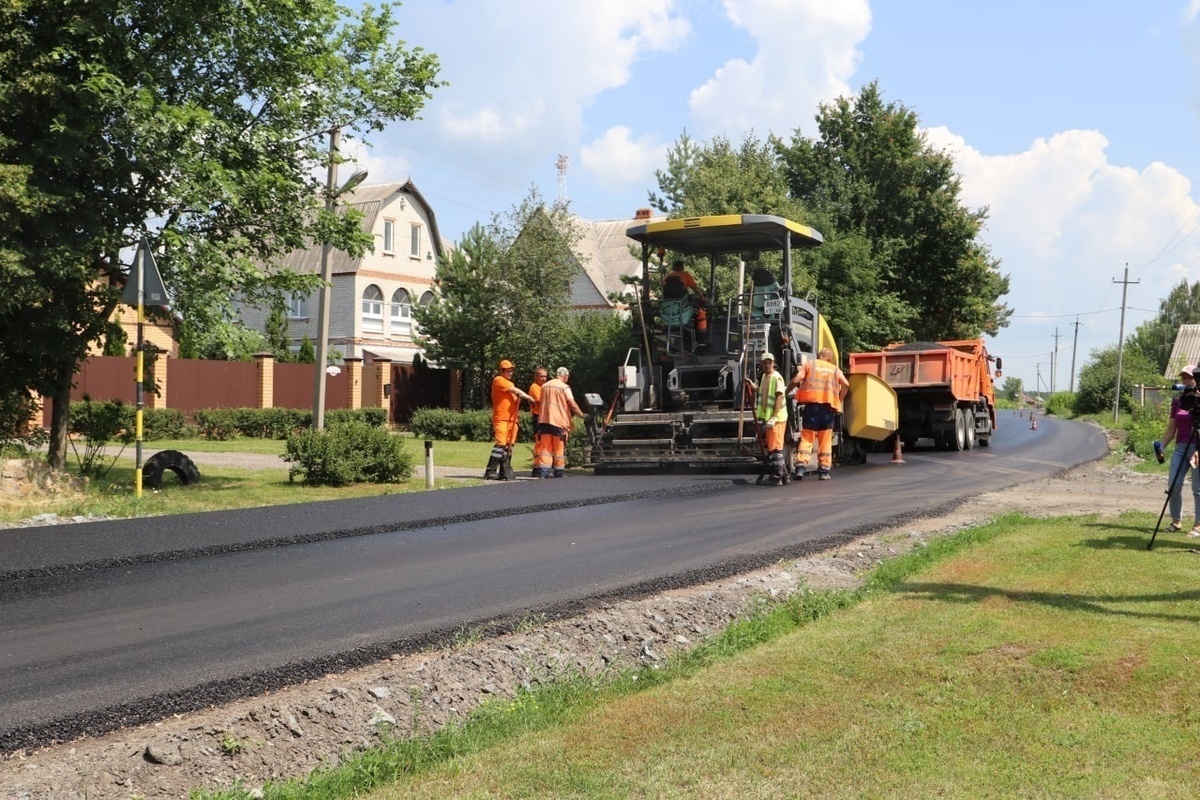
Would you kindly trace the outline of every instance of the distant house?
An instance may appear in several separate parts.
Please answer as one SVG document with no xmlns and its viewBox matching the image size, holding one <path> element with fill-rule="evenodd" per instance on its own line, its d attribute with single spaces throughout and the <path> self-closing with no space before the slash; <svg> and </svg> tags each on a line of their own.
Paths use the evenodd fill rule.
<svg viewBox="0 0 1200 800">
<path fill-rule="evenodd" d="M 581 236 L 572 253 L 579 268 L 571 286 L 571 305 L 578 310 L 626 309 L 625 304 L 613 302 L 612 297 L 632 291 L 622 278 L 626 276 L 641 277 L 640 255 L 635 254 L 640 246 L 626 236 L 627 229 L 636 225 L 660 220 L 666 217 L 652 217 L 649 209 L 640 209 L 632 219 L 588 221 L 577 218 L 573 220 Z"/>
<path fill-rule="evenodd" d="M 1169 383 L 1173 383 L 1178 377 L 1179 373 L 1183 367 L 1189 364 L 1200 364 L 1200 324 L 1185 324 L 1180 326 L 1164 374 Z"/>
<path fill-rule="evenodd" d="M 433 210 L 411 181 L 359 186 L 338 199 L 340 205 L 355 207 L 363 213 L 362 227 L 374 236 L 375 248 L 358 259 L 338 250 L 332 251 L 328 350 L 369 362 L 382 357 L 399 364 L 411 364 L 420 350 L 414 342 L 413 306 L 432 302 L 436 266 L 444 251 Z M 295 295 L 287 299 L 288 335 L 294 352 L 306 336 L 315 344 L 318 337 L 319 292 L 308 295 Z M 282 266 L 302 274 L 320 274 L 322 249 L 319 242 L 307 249 L 294 251 L 283 259 Z M 246 326 L 264 332 L 270 309 L 241 305 L 238 316 Z"/>
<path fill-rule="evenodd" d="M 156 306 L 145 306 L 142 330 L 142 337 L 144 342 L 170 357 L 178 357 L 178 334 L 179 318 L 167 308 Z M 134 354 L 138 341 L 138 331 L 137 308 L 118 302 L 108 319 L 119 326 L 125 335 L 125 350 L 127 354 Z M 102 355 L 105 342 L 99 341 L 89 344 L 88 355 Z M 115 275 L 109 279 L 109 284 L 121 288 L 125 287 L 126 277 L 121 275 Z"/>
</svg>

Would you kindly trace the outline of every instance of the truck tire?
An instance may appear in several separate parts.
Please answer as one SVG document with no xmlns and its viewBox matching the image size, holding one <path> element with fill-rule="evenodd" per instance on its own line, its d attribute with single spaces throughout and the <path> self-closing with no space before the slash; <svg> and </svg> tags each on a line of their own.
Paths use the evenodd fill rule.
<svg viewBox="0 0 1200 800">
<path fill-rule="evenodd" d="M 960 451 L 964 450 L 966 446 L 966 424 L 964 415 L 960 412 L 955 415 L 954 426 L 954 430 L 952 434 L 948 434 L 949 438 L 949 449 Z"/>
<path fill-rule="evenodd" d="M 163 450 L 150 457 L 143 466 L 142 476 L 144 485 L 156 490 L 162 488 L 162 479 L 164 471 L 168 470 L 174 473 L 182 485 L 187 485 L 199 481 L 201 476 L 198 469 L 189 457 L 177 450 Z"/>
<path fill-rule="evenodd" d="M 964 425 L 964 450 L 970 450 L 974 448 L 976 437 L 974 411 L 970 409 L 963 409 L 962 413 Z"/>
<path fill-rule="evenodd" d="M 991 435 L 993 430 L 990 415 L 985 417 L 985 430 L 977 435 L 977 440 L 980 447 L 989 447 Z"/>
</svg>

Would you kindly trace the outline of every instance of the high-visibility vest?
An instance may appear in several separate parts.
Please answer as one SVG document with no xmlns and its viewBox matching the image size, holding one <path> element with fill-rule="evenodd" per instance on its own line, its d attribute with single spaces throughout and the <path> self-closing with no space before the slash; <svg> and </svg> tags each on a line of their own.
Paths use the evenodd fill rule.
<svg viewBox="0 0 1200 800">
<path fill-rule="evenodd" d="M 571 404 L 574 400 L 572 391 L 566 383 L 556 377 L 543 385 L 541 399 L 538 409 L 538 416 L 539 424 L 550 425 L 569 432 L 572 428 L 572 413 Z"/>
<path fill-rule="evenodd" d="M 769 375 L 764 375 L 760 383 L 756 406 L 756 418 L 763 422 L 773 418 L 778 422 L 786 422 L 787 416 L 786 404 L 777 412 L 775 408 L 777 394 L 786 392 L 786 383 L 780 373 L 776 371 Z"/>
<path fill-rule="evenodd" d="M 803 376 L 793 395 L 797 403 L 817 403 L 830 405 L 836 411 L 841 411 L 840 383 L 838 379 L 840 371 L 836 365 L 821 359 L 816 359 L 801 367 Z"/>
</svg>

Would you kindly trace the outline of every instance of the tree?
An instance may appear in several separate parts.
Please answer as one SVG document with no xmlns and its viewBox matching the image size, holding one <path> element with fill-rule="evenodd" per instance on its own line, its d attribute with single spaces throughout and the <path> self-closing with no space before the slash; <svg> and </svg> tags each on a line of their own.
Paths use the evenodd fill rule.
<svg viewBox="0 0 1200 800">
<path fill-rule="evenodd" d="M 437 58 L 390 41 L 394 21 L 390 7 L 348 12 L 331 0 L 242 2 L 219 0 L 197 4 L 107 0 L 14 0 L 0 11 L 0 247 L 0 381 L 4 386 L 32 389 L 54 400 L 50 462 L 62 466 L 71 381 L 90 344 L 101 337 L 118 297 L 117 274 L 127 269 L 121 255 L 144 234 L 151 240 L 162 277 L 185 326 L 195 331 L 223 322 L 218 314 L 234 291 L 253 302 L 280 291 L 311 291 L 317 279 L 275 269 L 276 256 L 319 239 L 358 253 L 369 244 L 355 216 L 325 213 L 318 168 L 330 159 L 323 134 L 335 129 L 362 138 L 393 120 L 414 118 L 437 84 Z"/>
<path fill-rule="evenodd" d="M 775 140 L 792 197 L 804 203 L 815 215 L 828 221 L 827 240 L 859 237 L 863 243 L 852 247 L 860 289 L 890 295 L 894 301 L 878 311 L 890 314 L 882 321 L 885 328 L 894 329 L 903 324 L 917 340 L 973 338 L 1005 327 L 1011 311 L 998 301 L 1008 292 L 1008 278 L 998 272 L 998 263 L 978 239 L 987 209 L 968 210 L 960 203 L 960 185 L 951 156 L 933 150 L 919 131 L 916 114 L 900 105 L 884 103 L 877 84 L 871 82 L 855 98 L 842 98 L 821 107 L 817 120 L 820 139 L 806 139 L 797 130 L 790 144 Z M 823 282 L 826 294 L 840 289 L 836 282 Z"/>
<path fill-rule="evenodd" d="M 1074 407 L 1075 414 L 1102 413 L 1113 409 L 1115 397 L 1117 366 L 1117 346 L 1110 347 L 1093 351 L 1089 362 L 1081 367 Z M 1154 385 L 1161 382 L 1161 375 L 1154 366 L 1142 353 L 1126 349 L 1122 355 L 1122 361 L 1119 408 L 1127 411 L 1132 408 L 1133 386 L 1138 385 Z"/>
<path fill-rule="evenodd" d="M 524 370 L 538 364 L 549 364 L 563 348 L 569 323 L 570 283 L 578 267 L 573 254 L 579 235 L 565 207 L 546 207 L 535 189 L 504 217 L 497 215 L 487 227 L 475 225 L 456 249 L 439 263 L 434 283 L 435 302 L 414 308 L 413 315 L 421 330 L 418 340 L 430 360 L 440 364 L 463 368 L 468 406 L 482 407 L 488 400 L 487 388 L 501 358 L 512 359 Z"/>
<path fill-rule="evenodd" d="M 1016 401 L 1023 392 L 1023 382 L 1021 378 L 1011 377 L 1006 378 L 1000 391 L 1000 394 L 1005 400 Z"/>
<path fill-rule="evenodd" d="M 271 310 L 265 325 L 265 335 L 269 352 L 273 353 L 277 361 L 284 362 L 291 360 L 290 339 L 288 335 L 288 320 L 286 310 L 280 300 L 272 304 Z"/>
<path fill-rule="evenodd" d="M 1161 301 L 1158 315 L 1138 326 L 1126 342 L 1127 349 L 1142 353 L 1155 367 L 1160 376 L 1165 375 L 1172 377 L 1185 365 L 1182 361 L 1177 364 L 1168 364 L 1180 327 L 1185 324 L 1200 323 L 1200 281 L 1190 284 L 1184 279 L 1178 286 L 1174 287 L 1165 299 Z"/>
<path fill-rule="evenodd" d="M 295 358 L 295 363 L 313 364 L 316 360 L 316 356 L 315 347 L 310 337 L 306 334 L 302 340 L 298 351 Z"/>
</svg>

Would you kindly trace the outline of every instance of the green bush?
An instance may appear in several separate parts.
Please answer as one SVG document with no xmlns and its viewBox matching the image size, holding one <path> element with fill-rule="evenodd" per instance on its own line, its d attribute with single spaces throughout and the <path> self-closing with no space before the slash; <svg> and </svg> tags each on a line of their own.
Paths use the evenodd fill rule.
<svg viewBox="0 0 1200 800">
<path fill-rule="evenodd" d="M 177 409 L 163 408 L 144 408 L 143 413 L 143 432 L 142 437 L 144 441 L 163 440 L 173 440 L 189 438 L 191 434 L 185 415 Z M 135 427 L 136 413 L 136 408 L 130 408 L 130 425 Z"/>
<path fill-rule="evenodd" d="M 371 427 L 384 427 L 388 421 L 388 410 L 384 408 L 367 407 L 356 409 L 333 409 L 328 411 L 326 415 L 326 424 L 331 425 L 352 420 L 359 421 Z"/>
<path fill-rule="evenodd" d="M 1066 418 L 1074 416 L 1074 409 L 1076 401 L 1076 395 L 1072 392 L 1055 392 L 1046 399 L 1045 406 L 1045 414 Z"/>
<path fill-rule="evenodd" d="M 293 464 L 289 469 L 289 481 L 301 476 L 303 484 L 339 486 L 358 482 L 385 483 L 407 480 L 412 475 L 412 456 L 405 448 L 403 439 L 380 427 L 374 427 L 359 420 L 334 422 L 322 431 L 304 430 L 289 437 L 282 458 Z"/>
<path fill-rule="evenodd" d="M 239 429 L 239 415 L 236 409 L 217 408 L 213 409 L 203 409 L 195 411 L 196 424 L 201 436 L 206 439 L 217 441 L 226 441 L 235 437 Z"/>
<path fill-rule="evenodd" d="M 1144 406 L 1134 405 L 1132 409 L 1132 422 L 1125 440 L 1125 448 L 1146 461 L 1154 458 L 1152 442 L 1161 439 L 1167 424 L 1170 402 L 1159 405 Z"/>
<path fill-rule="evenodd" d="M 103 448 L 112 440 L 127 445 L 135 440 L 132 410 L 118 399 L 99 403 L 92 402 L 86 394 L 82 401 L 70 404 L 68 415 L 69 432 L 83 438 L 84 448 L 81 454 L 73 441 L 81 476 L 103 477 L 111 468 L 117 456 L 105 459 Z"/>
<path fill-rule="evenodd" d="M 442 441 L 458 441 L 464 438 L 465 433 L 461 413 L 441 408 L 419 408 L 413 412 L 409 426 L 415 438 Z"/>
<path fill-rule="evenodd" d="M 0 394 L 0 452 L 9 452 L 23 456 L 28 449 L 35 449 L 46 442 L 48 435 L 39 423 L 30 424 L 32 420 L 39 419 L 37 403 L 27 390 L 16 389 Z"/>
</svg>

